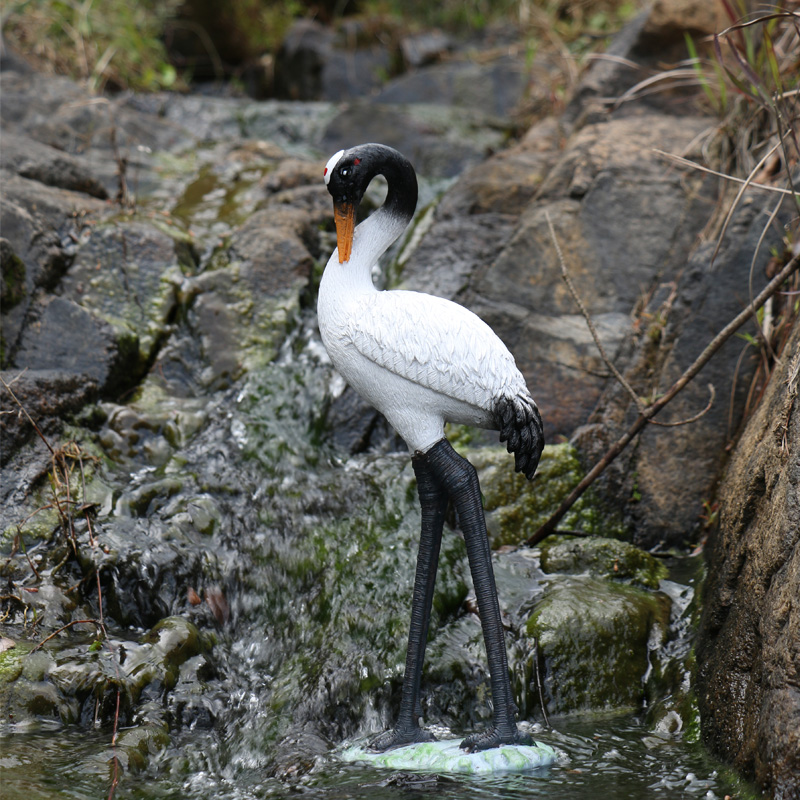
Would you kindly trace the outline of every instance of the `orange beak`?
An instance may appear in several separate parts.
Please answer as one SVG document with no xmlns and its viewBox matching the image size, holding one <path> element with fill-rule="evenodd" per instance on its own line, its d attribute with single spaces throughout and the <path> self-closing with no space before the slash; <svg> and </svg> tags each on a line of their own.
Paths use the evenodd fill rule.
<svg viewBox="0 0 800 800">
<path fill-rule="evenodd" d="M 354 233 L 356 214 L 356 206 L 352 203 L 338 203 L 334 202 L 334 217 L 337 234 L 337 242 L 339 258 L 339 263 L 344 263 L 349 261 L 351 255 Z"/>
</svg>

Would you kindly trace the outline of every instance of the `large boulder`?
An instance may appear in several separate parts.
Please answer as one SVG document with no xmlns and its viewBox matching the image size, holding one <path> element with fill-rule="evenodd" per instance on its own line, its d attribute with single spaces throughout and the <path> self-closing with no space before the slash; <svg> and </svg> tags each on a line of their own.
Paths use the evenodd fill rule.
<svg viewBox="0 0 800 800">
<path fill-rule="evenodd" d="M 777 800 L 800 797 L 800 585 L 800 325 L 795 322 L 794 331 L 774 369 L 761 404 L 749 421 L 734 451 L 719 492 L 719 524 L 707 548 L 709 570 L 704 593 L 705 601 L 697 645 L 697 692 L 704 740 L 715 753 L 729 761 L 741 772 L 752 777 Z"/>
</svg>

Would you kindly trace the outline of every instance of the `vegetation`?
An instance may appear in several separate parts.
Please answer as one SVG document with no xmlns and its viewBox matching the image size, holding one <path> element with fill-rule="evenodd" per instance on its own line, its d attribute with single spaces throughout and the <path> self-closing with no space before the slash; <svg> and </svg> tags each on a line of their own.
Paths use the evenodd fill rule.
<svg viewBox="0 0 800 800">
<path fill-rule="evenodd" d="M 179 82 L 177 72 L 169 62 L 162 39 L 165 24 L 177 11 L 181 0 L 143 0 L 134 4 L 123 0 L 23 0 L 10 5 L 5 11 L 3 19 L 3 34 L 13 44 L 33 60 L 38 68 L 58 74 L 65 74 L 85 81 L 94 90 L 131 88 L 150 90 L 175 87 Z"/>
<path fill-rule="evenodd" d="M 643 5 L 643 0 L 477 0 L 430 3 L 425 0 L 373 0 L 313 3 L 308 0 L 238 0 L 223 4 L 202 0 L 146 0 L 136 3 L 114 0 L 17 0 L 9 5 L 3 16 L 3 35 L 42 70 L 83 80 L 94 91 L 131 89 L 138 91 L 184 89 L 194 76 L 235 78 L 265 55 L 268 59 L 276 52 L 293 20 L 306 17 L 337 25 L 348 19 L 356 20 L 376 39 L 395 41 L 397 31 L 441 28 L 456 34 L 473 34 L 495 24 L 515 24 L 528 38 L 531 54 L 543 43 L 558 48 L 571 58 L 593 48 Z"/>
</svg>

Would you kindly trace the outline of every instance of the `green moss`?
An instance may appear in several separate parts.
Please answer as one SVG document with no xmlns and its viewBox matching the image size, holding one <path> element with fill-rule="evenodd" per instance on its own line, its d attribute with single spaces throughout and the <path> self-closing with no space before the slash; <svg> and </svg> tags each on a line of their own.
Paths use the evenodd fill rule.
<svg viewBox="0 0 800 800">
<path fill-rule="evenodd" d="M 544 572 L 589 572 L 593 577 L 627 580 L 652 589 L 658 588 L 659 582 L 667 577 L 668 571 L 665 565 L 646 552 L 629 543 L 613 539 L 598 537 L 579 538 L 575 537 L 566 538 L 552 536 L 542 541 L 541 565 Z"/>
<path fill-rule="evenodd" d="M 651 637 L 654 631 L 666 632 L 669 619 L 669 604 L 667 599 L 638 588 L 593 578 L 570 577 L 557 579 L 532 612 L 526 624 L 527 635 L 538 642 L 544 665 L 544 679 L 549 712 L 557 713 L 585 710 L 607 710 L 639 707 L 644 697 L 644 679 L 648 669 Z M 530 707 L 536 704 L 536 698 L 530 697 Z"/>
<path fill-rule="evenodd" d="M 502 446 L 486 447 L 472 449 L 458 448 L 478 469 L 484 500 L 488 531 L 494 548 L 507 544 L 519 544 L 535 532 L 556 509 L 583 476 L 576 449 L 571 444 L 558 444 L 545 447 L 535 478 L 531 483 L 521 474 L 514 471 L 512 458 Z M 625 536 L 626 531 L 618 514 L 607 512 L 599 506 L 590 489 L 573 506 L 561 523 L 560 528 L 613 537 Z"/>
<path fill-rule="evenodd" d="M 0 685 L 4 686 L 12 682 L 18 678 L 22 672 L 23 668 L 23 660 L 30 648 L 18 642 L 15 646 L 7 649 L 0 653 Z"/>
<path fill-rule="evenodd" d="M 27 292 L 26 281 L 26 270 L 24 262 L 6 246 L 1 246 L 0 251 L 0 272 L 2 279 L 2 285 L 0 293 L 0 309 L 5 314 L 17 305 L 25 296 Z"/>
</svg>

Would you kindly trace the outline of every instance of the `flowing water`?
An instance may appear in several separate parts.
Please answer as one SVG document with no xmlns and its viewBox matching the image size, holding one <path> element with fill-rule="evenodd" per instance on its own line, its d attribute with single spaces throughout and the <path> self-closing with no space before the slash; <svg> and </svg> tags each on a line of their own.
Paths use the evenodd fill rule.
<svg viewBox="0 0 800 800">
<path fill-rule="evenodd" d="M 649 800 L 653 798 L 746 798 L 749 792 L 706 757 L 700 747 L 654 737 L 635 715 L 605 719 L 555 720 L 553 730 L 536 734 L 538 739 L 556 746 L 563 754 L 556 764 L 527 774 L 484 777 L 436 776 L 389 772 L 336 761 L 335 756 L 319 757 L 310 773 L 293 780 L 277 780 L 256 769 L 232 769 L 220 763 L 222 751 L 236 750 L 236 741 L 223 745 L 210 733 L 185 731 L 141 773 L 121 776 L 113 796 L 120 799 L 143 800 L 162 798 L 253 800 L 292 796 L 337 800 L 350 797 L 354 800 L 431 797 L 473 800 L 488 798 L 519 800 L 542 797 L 554 800 L 601 797 L 611 800 Z M 4 741 L 3 770 L 3 796 L 5 800 L 45 800 L 56 797 L 83 800 L 107 796 L 113 769 L 99 754 L 108 751 L 107 734 L 66 729 L 59 732 L 41 732 L 15 736 L 13 742 Z"/>
</svg>

